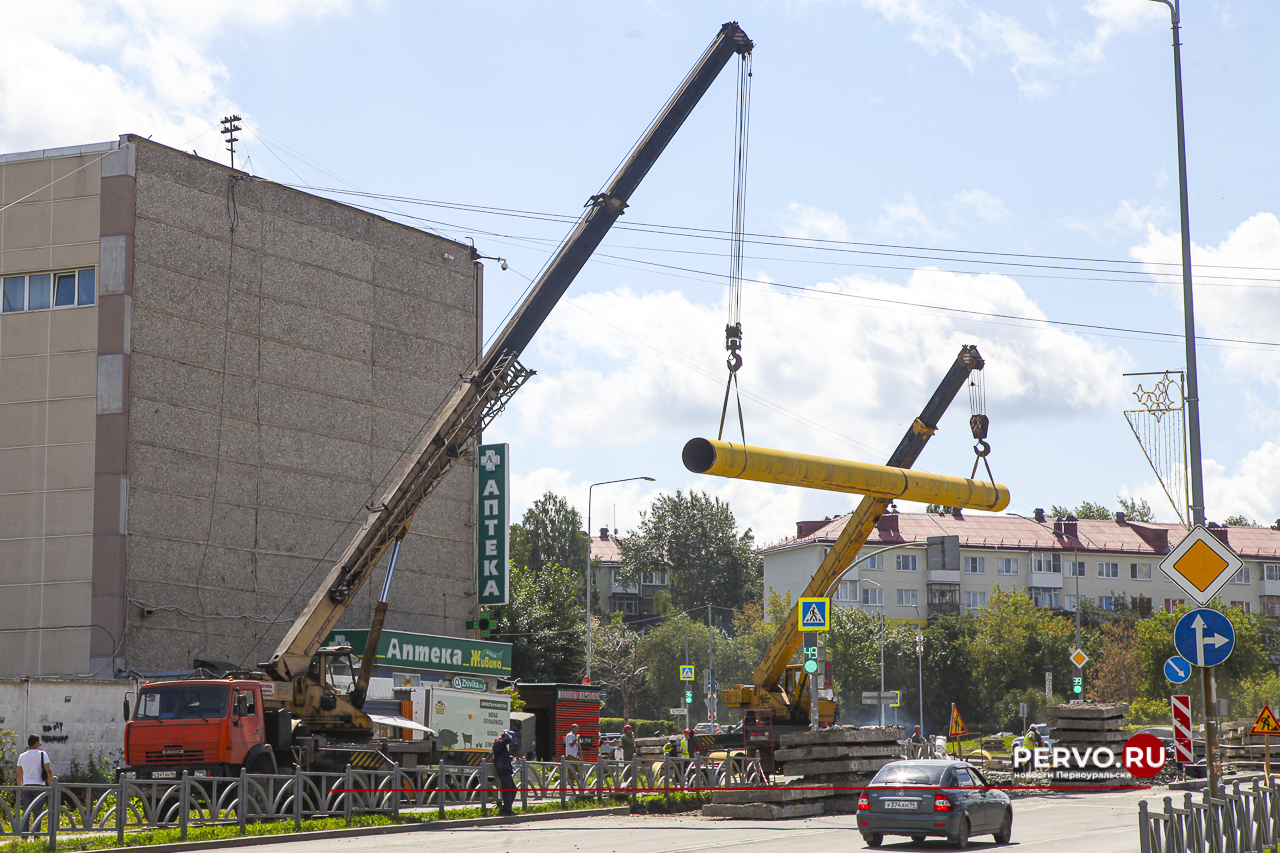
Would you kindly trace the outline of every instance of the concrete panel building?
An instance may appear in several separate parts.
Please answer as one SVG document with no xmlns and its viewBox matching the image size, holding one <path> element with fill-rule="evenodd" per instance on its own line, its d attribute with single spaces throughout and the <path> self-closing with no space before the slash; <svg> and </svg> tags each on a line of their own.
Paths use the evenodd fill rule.
<svg viewBox="0 0 1280 853">
<path fill-rule="evenodd" d="M 0 573 L 0 627 L 6 640 L 0 676 L 189 671 L 195 658 L 250 664 L 267 657 L 363 517 L 365 505 L 479 351 L 483 271 L 468 247 L 133 136 L 115 142 L 0 156 Z M 473 467 L 461 465 L 421 510 L 402 548 L 387 626 L 401 630 L 458 636 L 473 613 Z M 366 588 L 345 615 L 342 626 L 368 627 L 374 593 Z"/>
</svg>

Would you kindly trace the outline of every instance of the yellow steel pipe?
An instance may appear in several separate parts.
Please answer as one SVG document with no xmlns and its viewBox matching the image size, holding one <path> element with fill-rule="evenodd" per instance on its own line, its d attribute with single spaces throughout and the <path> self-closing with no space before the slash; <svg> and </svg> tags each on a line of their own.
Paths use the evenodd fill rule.
<svg viewBox="0 0 1280 853">
<path fill-rule="evenodd" d="M 1007 486 L 964 478 L 757 447 L 695 437 L 685 445 L 682 456 L 686 468 L 694 473 L 780 484 L 989 511 L 1001 511 L 1009 505 L 1010 495 Z"/>
</svg>

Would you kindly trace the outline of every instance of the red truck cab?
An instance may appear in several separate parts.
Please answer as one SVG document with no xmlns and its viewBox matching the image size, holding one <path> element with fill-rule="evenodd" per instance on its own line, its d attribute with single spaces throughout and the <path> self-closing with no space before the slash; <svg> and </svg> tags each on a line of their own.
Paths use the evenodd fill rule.
<svg viewBox="0 0 1280 853">
<path fill-rule="evenodd" d="M 261 682 L 226 678 L 147 683 L 140 688 L 132 715 L 125 725 L 125 770 L 141 778 L 177 778 L 185 770 L 197 776 L 237 776 L 242 766 L 256 773 L 276 772 L 276 761 L 267 740 Z"/>
</svg>

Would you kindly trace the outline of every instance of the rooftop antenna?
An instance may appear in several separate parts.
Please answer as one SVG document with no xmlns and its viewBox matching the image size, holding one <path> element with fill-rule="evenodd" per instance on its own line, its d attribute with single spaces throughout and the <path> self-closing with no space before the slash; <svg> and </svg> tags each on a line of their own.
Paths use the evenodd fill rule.
<svg viewBox="0 0 1280 853">
<path fill-rule="evenodd" d="M 241 116 L 233 114 L 221 120 L 222 128 L 221 133 L 226 136 L 227 147 L 230 153 L 231 168 L 235 169 L 234 158 L 234 145 L 239 139 L 233 134 L 242 129 L 236 122 L 242 121 Z"/>
</svg>

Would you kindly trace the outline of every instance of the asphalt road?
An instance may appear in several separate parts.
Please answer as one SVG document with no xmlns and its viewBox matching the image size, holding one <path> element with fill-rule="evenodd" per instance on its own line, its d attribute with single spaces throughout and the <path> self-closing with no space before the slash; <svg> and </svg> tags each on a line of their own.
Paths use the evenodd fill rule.
<svg viewBox="0 0 1280 853">
<path fill-rule="evenodd" d="M 312 853 L 319 850 L 347 853 L 636 853 L 686 853 L 723 849 L 729 853 L 802 853 L 865 848 L 852 815 L 786 821 L 734 821 L 690 815 L 579 818 L 540 823 L 449 830 L 432 830 L 401 834 L 270 845 L 263 853 Z M 1080 851 L 1084 853 L 1130 853 L 1138 848 L 1137 803 L 1142 798 L 1157 806 L 1166 792 L 1162 791 L 1064 795 L 1016 799 L 1013 840 L 1005 849 L 1027 851 Z M 889 837 L 882 850 L 951 850 L 942 838 L 915 845 L 905 838 Z M 988 835 L 971 841 L 971 849 L 999 849 Z"/>
</svg>

